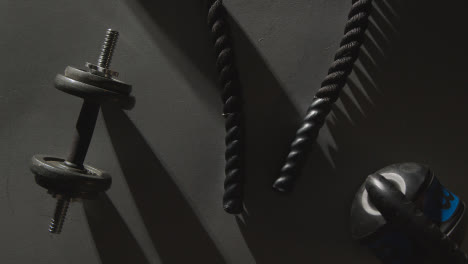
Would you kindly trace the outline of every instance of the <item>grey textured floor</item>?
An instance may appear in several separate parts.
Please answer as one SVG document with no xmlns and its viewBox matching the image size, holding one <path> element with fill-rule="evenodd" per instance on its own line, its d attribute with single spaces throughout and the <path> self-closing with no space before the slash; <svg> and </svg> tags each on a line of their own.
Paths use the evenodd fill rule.
<svg viewBox="0 0 468 264">
<path fill-rule="evenodd" d="M 429 164 L 443 183 L 467 201 L 466 153 L 468 148 L 466 117 L 466 44 L 463 0 L 444 5 L 429 1 L 377 0 L 364 49 L 343 95 L 319 137 L 319 145 L 311 156 L 293 196 L 279 196 L 271 191 L 270 184 L 277 174 L 299 122 L 328 68 L 343 32 L 350 1 L 298 0 L 226 0 L 234 36 L 237 60 L 246 98 L 247 167 L 246 206 L 249 213 L 237 219 L 225 214 L 221 207 L 223 176 L 224 127 L 219 96 L 216 86 L 212 52 L 201 2 L 191 0 L 83 0 L 15 1 L 1 0 L 0 5 L 0 57 L 3 61 L 0 72 L 0 242 L 2 263 L 68 263 L 260 263 L 378 263 L 369 253 L 351 240 L 348 221 L 351 201 L 355 191 L 369 173 L 394 162 L 415 161 Z M 103 107 L 86 162 L 113 174 L 113 185 L 108 194 L 95 201 L 73 204 L 62 235 L 53 237 L 46 232 L 53 208 L 53 199 L 35 184 L 28 167 L 29 158 L 36 153 L 66 156 L 81 101 L 55 90 L 51 80 L 68 65 L 81 66 L 96 59 L 104 32 L 109 27 L 119 30 L 121 35 L 112 65 L 124 81 L 133 84 L 137 105 L 131 112 L 124 112 L 110 105 Z"/>
</svg>

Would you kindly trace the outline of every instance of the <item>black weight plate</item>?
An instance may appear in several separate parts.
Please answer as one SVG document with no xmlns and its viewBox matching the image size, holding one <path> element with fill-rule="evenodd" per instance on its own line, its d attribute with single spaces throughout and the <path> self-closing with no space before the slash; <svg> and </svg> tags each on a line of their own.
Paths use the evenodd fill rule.
<svg viewBox="0 0 468 264">
<path fill-rule="evenodd" d="M 116 92 L 110 90 L 104 89 L 69 78 L 63 75 L 58 74 L 55 79 L 54 84 L 56 88 L 67 93 L 83 98 L 92 102 L 101 103 L 108 101 L 116 102 L 122 107 L 126 109 L 131 109 L 134 104 L 134 97 L 132 96 Z"/>
<path fill-rule="evenodd" d="M 119 93 L 123 93 L 123 94 L 127 95 L 132 91 L 132 86 L 130 85 L 114 79 L 108 78 L 103 77 L 83 70 L 68 66 L 65 70 L 64 76 L 74 80 L 104 89 Z"/>
<path fill-rule="evenodd" d="M 53 193 L 64 193 L 72 195 L 82 195 L 93 194 L 105 191 L 110 188 L 112 180 L 109 174 L 100 170 L 87 165 L 83 165 L 83 169 L 76 169 L 65 164 L 65 160 L 61 158 L 45 156 L 46 155 L 36 155 L 32 158 L 30 170 L 34 173 L 37 184 L 47 189 Z"/>
</svg>

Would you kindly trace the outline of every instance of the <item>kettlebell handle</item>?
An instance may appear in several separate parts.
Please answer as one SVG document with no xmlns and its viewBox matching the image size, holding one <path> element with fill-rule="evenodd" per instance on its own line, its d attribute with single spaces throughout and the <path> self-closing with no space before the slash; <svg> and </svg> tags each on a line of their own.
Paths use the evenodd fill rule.
<svg viewBox="0 0 468 264">
<path fill-rule="evenodd" d="M 438 226 L 428 219 L 417 207 L 412 201 L 408 200 L 404 194 L 390 181 L 378 173 L 369 176 L 365 183 L 365 187 L 368 193 L 370 202 L 378 209 L 387 222 L 390 222 L 396 225 L 411 236 L 417 237 L 419 241 L 422 241 L 423 247 L 432 248 L 436 247 L 440 249 L 441 258 L 447 261 L 446 263 L 468 263 L 468 256 L 460 249 L 458 245 L 454 242 L 439 229 Z"/>
</svg>

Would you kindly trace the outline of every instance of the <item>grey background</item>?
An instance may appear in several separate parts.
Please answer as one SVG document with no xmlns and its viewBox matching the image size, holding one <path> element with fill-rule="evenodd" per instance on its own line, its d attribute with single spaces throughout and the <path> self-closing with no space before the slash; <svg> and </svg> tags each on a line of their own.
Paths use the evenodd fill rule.
<svg viewBox="0 0 468 264">
<path fill-rule="evenodd" d="M 279 196 L 271 191 L 270 184 L 277 175 L 299 122 L 327 70 L 341 37 L 350 2 L 341 0 L 225 0 L 234 33 L 236 57 L 245 94 L 247 155 L 246 214 L 237 218 L 224 213 L 220 202 L 223 180 L 224 127 L 213 62 L 214 58 L 205 24 L 203 3 L 197 0 L 100 0 L 50 0 L 46 1 L 2 0 L 0 6 L 0 134 L 0 254 L 2 263 L 341 263 L 378 263 L 367 251 L 352 241 L 349 231 L 349 208 L 355 191 L 369 173 L 394 162 L 415 161 L 429 164 L 444 184 L 466 201 L 468 188 L 466 172 L 468 142 L 466 73 L 465 8 L 461 0 L 442 5 L 435 1 L 376 0 L 368 35 L 359 60 L 343 94 L 323 130 L 295 191 L 291 196 Z M 121 34 L 112 68 L 121 72 L 121 80 L 133 84 L 137 104 L 133 111 L 124 112 L 111 105 L 104 105 L 86 162 L 113 174 L 113 186 L 107 194 L 94 201 L 73 204 L 62 235 L 52 236 L 46 232 L 55 201 L 35 184 L 28 167 L 30 157 L 37 153 L 66 156 L 81 100 L 53 89 L 52 79 L 68 65 L 80 66 L 96 60 L 104 32 L 109 27 L 117 29 Z"/>
</svg>

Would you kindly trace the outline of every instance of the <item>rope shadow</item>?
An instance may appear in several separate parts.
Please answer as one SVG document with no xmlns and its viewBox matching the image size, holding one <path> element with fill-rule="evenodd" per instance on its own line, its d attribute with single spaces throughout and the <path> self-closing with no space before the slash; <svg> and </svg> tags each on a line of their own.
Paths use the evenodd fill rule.
<svg viewBox="0 0 468 264">
<path fill-rule="evenodd" d="M 207 22 L 207 4 L 205 0 L 185 0 L 163 1 L 140 0 L 136 1 L 128 1 L 128 5 L 136 12 L 144 12 L 150 19 L 139 16 L 143 24 L 158 44 L 188 79 L 202 99 L 210 105 L 220 109 L 221 105 L 220 95 L 218 89 L 207 89 L 206 84 L 193 77 L 194 73 L 189 70 L 200 72 L 206 79 L 211 80 L 213 87 L 218 87 L 217 82 L 215 64 L 216 58 Z M 268 63 L 264 60 L 255 46 L 239 24 L 230 14 L 228 9 L 228 22 L 232 35 L 236 64 L 239 71 L 243 91 L 247 92 L 246 96 L 256 94 L 257 98 L 252 98 L 252 105 L 261 106 L 266 103 L 270 104 L 275 103 L 281 108 L 283 104 L 286 111 L 296 111 L 292 103 L 283 91 L 282 86 L 270 69 Z M 268 92 L 270 97 L 276 98 L 276 102 L 265 102 L 269 98 L 262 92 Z M 194 66 L 188 68 L 186 64 Z M 182 57 L 177 53 L 183 53 Z M 246 101 L 246 105 L 251 104 Z M 292 120 L 297 120 L 298 116 Z"/>
<path fill-rule="evenodd" d="M 245 195 L 244 200 L 246 211 L 251 213 L 261 209 L 256 206 L 256 200 L 274 200 L 278 196 L 271 190 L 271 185 L 286 155 L 291 141 L 301 120 L 298 110 L 283 89 L 282 85 L 268 65 L 255 45 L 238 23 L 228 14 L 228 19 L 236 53 L 236 62 L 242 89 L 244 102 L 245 152 Z"/>
<path fill-rule="evenodd" d="M 399 17 L 397 23 L 388 15 L 389 11 L 385 2 L 379 1 L 374 3 L 381 13 L 374 17 L 374 26 L 384 30 L 379 34 L 376 30 L 369 30 L 372 39 L 364 45 L 365 49 L 360 58 L 360 65 L 355 69 L 353 78 L 348 82 L 349 90 L 353 95 L 357 95 L 356 101 L 362 102 L 366 113 L 365 119 L 358 119 L 355 126 L 348 130 L 339 125 L 345 118 L 343 113 L 338 113 L 336 125 L 330 129 L 334 138 L 338 139 L 339 153 L 334 154 L 338 175 L 350 175 L 361 174 L 363 178 L 355 184 L 360 184 L 369 173 L 392 163 L 412 161 L 428 164 L 435 172 L 445 172 L 443 181 L 451 188 L 459 188 L 461 194 L 466 190 L 467 182 L 457 177 L 457 173 L 464 168 L 464 161 L 458 154 L 468 143 L 464 136 L 468 131 L 467 127 L 462 125 L 465 115 L 462 105 L 468 96 L 467 92 L 456 87 L 461 87 L 464 82 L 460 70 L 466 67 L 459 57 L 464 49 L 452 25 L 456 25 L 457 15 L 452 15 L 435 20 L 431 14 L 449 14 L 453 7 L 438 10 L 442 7 L 419 1 L 402 4 L 396 10 Z M 341 99 L 347 114 L 356 117 L 351 101 L 345 94 Z M 344 185 L 335 190 L 346 193 L 350 202 L 354 193 Z M 368 104 L 362 91 L 371 92 L 372 104 Z M 455 87 L 449 93 L 442 93 L 440 87 Z M 431 40 L 422 45 L 421 40 L 431 35 Z M 351 182 L 350 185 L 354 191 L 358 188 Z M 391 27 L 396 28 L 398 32 L 392 32 Z M 383 50 L 385 54 L 380 54 L 377 50 Z"/>
<path fill-rule="evenodd" d="M 144 27 L 170 61 L 183 75 L 187 80 L 195 89 L 196 95 L 207 105 L 221 110 L 219 94 L 216 88 L 216 72 L 214 60 L 214 53 L 208 29 L 206 17 L 206 8 L 203 4 L 204 0 L 180 0 L 164 1 L 142 0 L 127 0 L 126 3 L 137 16 Z"/>
<path fill-rule="evenodd" d="M 245 239 L 257 263 L 304 263 L 308 262 L 327 263 L 338 263 L 347 262 L 351 259 L 359 259 L 361 263 L 376 263 L 375 258 L 350 238 L 349 231 L 349 212 L 354 193 L 369 173 L 396 160 L 390 161 L 390 155 L 380 155 L 379 142 L 383 139 L 371 130 L 366 132 L 366 136 L 362 135 L 369 119 L 377 116 L 375 107 L 384 100 L 382 82 L 387 79 L 386 72 L 386 63 L 393 55 L 392 45 L 386 41 L 396 38 L 393 32 L 380 31 L 388 28 L 381 25 L 382 22 L 392 21 L 392 27 L 399 28 L 395 17 L 378 17 L 386 15 L 386 11 L 373 13 L 370 27 L 378 30 L 371 30 L 366 38 L 365 47 L 354 70 L 345 90 L 340 97 L 339 103 L 335 105 L 321 134 L 329 131 L 330 137 L 322 139 L 323 147 L 316 146 L 309 155 L 308 161 L 302 172 L 302 176 L 292 195 L 283 196 L 261 191 L 250 203 L 251 210 L 246 214 L 238 222 Z M 363 65 L 367 61 L 373 64 L 369 71 Z M 280 168 L 270 169 L 275 176 Z M 373 135 L 375 140 L 367 140 Z"/>
<path fill-rule="evenodd" d="M 135 126 L 124 112 L 109 105 L 105 105 L 102 110 L 105 122 L 107 128 L 121 168 L 150 237 L 160 258 L 163 263 L 186 263 L 191 262 L 224 263 L 223 257 L 180 190 L 156 155 Z"/>
<path fill-rule="evenodd" d="M 438 87 L 462 87 L 463 65 L 457 54 L 463 54 L 462 44 L 452 41 L 457 34 L 452 25 L 463 24 L 456 18 L 462 18 L 461 8 L 435 6 L 435 4 L 418 1 L 410 2 L 374 2 L 378 11 L 373 13 L 367 40 L 353 75 L 348 82 L 349 89 L 342 96 L 326 126 L 336 146 L 326 145 L 324 149 L 316 148 L 311 154 L 295 192 L 287 198 L 273 194 L 270 189 L 271 180 L 278 172 L 296 128 L 297 112 L 284 94 L 274 76 L 254 48 L 247 35 L 242 41 L 242 32 L 235 22 L 232 27 L 241 81 L 246 87 L 246 117 L 247 165 L 246 206 L 249 211 L 237 220 L 248 246 L 257 263 L 303 263 L 307 261 L 323 263 L 343 262 L 358 257 L 362 263 L 376 262 L 369 253 L 345 235 L 336 237 L 330 234 L 348 234 L 349 210 L 354 193 L 368 173 L 391 163 L 406 161 L 415 161 L 431 164 L 435 171 L 441 170 L 454 175 L 463 167 L 463 158 L 447 159 L 446 153 L 460 153 L 460 144 L 446 145 L 444 139 L 465 144 L 466 128 L 446 132 L 446 127 L 459 127 L 464 120 L 463 109 L 466 92 L 460 89 L 451 89 L 451 93 L 440 93 Z M 272 89 L 256 75 L 257 68 L 249 64 L 251 55 L 257 55 L 260 70 L 265 70 L 267 82 L 272 81 Z M 449 178 L 446 184 L 457 193 L 463 193 L 463 179 Z M 210 98 L 209 103 L 221 105 L 214 100 L 218 95 L 214 90 L 198 89 L 202 98 Z M 452 16 L 444 21 L 431 20 L 430 15 L 441 12 Z M 212 68 L 213 59 L 197 65 L 204 69 Z M 185 43 L 183 37 L 170 37 L 172 43 Z M 154 15 L 152 23 L 168 27 L 167 23 L 158 22 L 159 18 Z M 428 43 L 420 44 L 428 36 L 438 36 Z M 205 25 L 202 21 L 199 33 L 203 35 Z M 439 55 L 434 57 L 434 50 L 445 50 Z M 177 11 L 163 16 L 177 17 Z M 189 56 L 191 61 L 198 61 L 197 57 Z M 212 70 L 206 70 L 206 76 L 211 76 Z M 271 100 L 269 93 L 278 94 Z M 173 1 L 181 5 L 189 2 Z M 330 153 L 331 160 L 327 157 L 326 152 Z M 407 26 L 401 31 L 401 25 Z M 341 254 L 336 254 L 336 247 Z"/>
<path fill-rule="evenodd" d="M 271 164 L 280 164 L 287 152 L 287 147 L 294 137 L 295 131 L 300 121 L 300 116 L 291 100 L 284 91 L 281 84 L 257 49 L 255 45 L 236 20 L 228 13 L 227 18 L 234 47 L 235 61 L 242 89 L 244 103 L 245 151 L 245 186 L 246 206 L 249 211 L 248 200 L 252 200 L 259 195 L 271 195 L 270 186 L 277 171 Z M 188 63 L 174 53 L 173 47 L 177 47 L 191 63 L 203 72 L 213 83 L 213 87 L 217 87 L 214 50 L 206 19 L 206 1 L 180 0 L 165 2 L 159 1 L 140 0 L 132 5 L 135 11 L 144 8 L 151 20 L 147 21 L 143 19 L 143 23 L 149 28 L 156 26 L 162 29 L 169 41 L 166 45 L 158 31 L 153 31 L 154 39 L 159 42 L 163 41 L 162 47 L 181 70 L 185 67 L 181 64 Z M 212 107 L 221 108 L 220 91 L 216 89 L 210 89 L 192 79 L 191 82 L 199 95 Z"/>
</svg>

